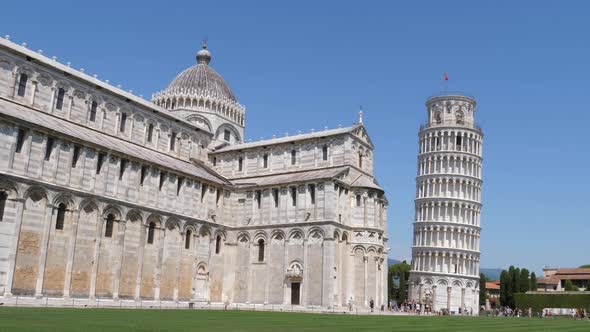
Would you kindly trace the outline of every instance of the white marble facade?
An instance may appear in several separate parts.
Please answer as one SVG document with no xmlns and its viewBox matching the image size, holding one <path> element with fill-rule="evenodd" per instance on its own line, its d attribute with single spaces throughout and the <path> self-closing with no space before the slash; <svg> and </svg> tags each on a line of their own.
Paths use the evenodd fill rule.
<svg viewBox="0 0 590 332">
<path fill-rule="evenodd" d="M 456 314 L 460 312 L 477 314 L 479 310 L 479 281 L 481 189 L 482 147 L 483 133 L 474 120 L 476 102 L 473 98 L 454 94 L 442 94 L 428 99 L 426 103 L 429 121 L 420 128 L 419 139 L 418 172 L 416 182 L 415 216 L 411 265 L 409 299 L 427 305 L 434 311 L 445 311 Z"/>
<path fill-rule="evenodd" d="M 365 307 L 372 298 L 377 306 L 386 303 L 387 276 L 386 221 L 387 200 L 373 176 L 373 145 L 362 123 L 347 127 L 247 143 L 243 142 L 246 108 L 239 104 L 223 78 L 209 66 L 211 55 L 205 48 L 198 52 L 196 63 L 148 101 L 4 39 L 0 39 L 0 295 L 6 304 L 16 297 L 71 299 L 101 299 L 147 301 L 238 303 L 335 307 L 345 306 L 351 297 L 356 306 Z"/>
</svg>

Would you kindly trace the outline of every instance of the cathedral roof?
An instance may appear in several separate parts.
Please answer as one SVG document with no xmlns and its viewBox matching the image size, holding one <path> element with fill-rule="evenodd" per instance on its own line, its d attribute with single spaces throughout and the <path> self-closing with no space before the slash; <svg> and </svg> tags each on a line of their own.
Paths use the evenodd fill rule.
<svg viewBox="0 0 590 332">
<path fill-rule="evenodd" d="M 182 72 L 163 90 L 158 94 L 165 95 L 180 95 L 194 97 L 207 97 L 234 102 L 236 102 L 236 98 L 228 85 L 225 81 L 209 64 L 211 60 L 211 54 L 207 49 L 206 43 L 202 49 L 197 53 L 196 57 L 197 63 Z"/>
<path fill-rule="evenodd" d="M 206 167 L 202 165 L 184 161 L 128 141 L 123 139 L 105 134 L 84 126 L 71 122 L 65 121 L 61 118 L 20 105 L 4 99 L 0 99 L 0 115 L 10 118 L 20 119 L 29 123 L 79 140 L 83 140 L 87 144 L 93 144 L 101 147 L 106 150 L 118 152 L 123 155 L 142 160 L 182 173 L 200 178 L 216 184 L 226 185 L 230 184 L 226 179 L 221 176 L 217 175 Z"/>
<path fill-rule="evenodd" d="M 225 152 L 258 147 L 292 142 L 316 138 L 322 138 L 324 137 L 350 133 L 356 129 L 361 125 L 352 125 L 354 126 L 326 130 L 303 134 L 294 135 L 258 141 L 256 142 L 251 142 L 228 146 L 226 146 L 215 151 L 215 153 L 220 152 Z"/>
</svg>

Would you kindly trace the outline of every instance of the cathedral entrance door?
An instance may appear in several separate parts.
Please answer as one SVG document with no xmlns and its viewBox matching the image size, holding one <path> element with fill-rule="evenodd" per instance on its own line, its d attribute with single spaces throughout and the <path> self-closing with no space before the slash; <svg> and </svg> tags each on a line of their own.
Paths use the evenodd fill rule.
<svg viewBox="0 0 590 332">
<path fill-rule="evenodd" d="M 291 285 L 291 304 L 294 305 L 299 305 L 300 303 L 300 283 L 298 282 L 293 282 Z"/>
</svg>

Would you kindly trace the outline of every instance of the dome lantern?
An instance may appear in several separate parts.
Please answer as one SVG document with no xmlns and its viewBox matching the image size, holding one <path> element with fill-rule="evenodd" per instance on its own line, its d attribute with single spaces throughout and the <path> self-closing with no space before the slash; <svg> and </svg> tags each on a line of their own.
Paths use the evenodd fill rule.
<svg viewBox="0 0 590 332">
<path fill-rule="evenodd" d="M 202 49 L 197 52 L 196 59 L 198 64 L 203 64 L 208 65 L 211 60 L 211 53 L 207 50 L 207 46 L 205 41 L 203 41 L 202 48 Z"/>
</svg>

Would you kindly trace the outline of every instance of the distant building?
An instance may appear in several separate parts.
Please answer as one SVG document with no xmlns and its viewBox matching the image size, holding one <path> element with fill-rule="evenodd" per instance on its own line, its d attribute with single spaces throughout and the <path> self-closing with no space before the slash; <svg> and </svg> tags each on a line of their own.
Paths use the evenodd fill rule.
<svg viewBox="0 0 590 332">
<path fill-rule="evenodd" d="M 570 280 L 574 286 L 578 287 L 581 290 L 587 290 L 590 282 L 590 268 L 543 268 L 543 277 L 538 278 L 537 281 L 538 286 L 537 291 L 565 291 L 565 281 Z"/>
<path fill-rule="evenodd" d="M 500 281 L 498 280 L 494 280 L 490 281 L 486 281 L 485 287 L 486 289 L 486 297 L 489 302 L 489 306 L 495 307 L 497 303 L 498 304 L 500 296 Z"/>
</svg>

